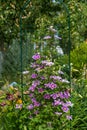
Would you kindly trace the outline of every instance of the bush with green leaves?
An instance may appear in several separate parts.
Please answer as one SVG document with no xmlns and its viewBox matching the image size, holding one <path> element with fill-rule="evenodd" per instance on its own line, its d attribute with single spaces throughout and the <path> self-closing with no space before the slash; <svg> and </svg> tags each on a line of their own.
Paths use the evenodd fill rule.
<svg viewBox="0 0 87 130">
<path fill-rule="evenodd" d="M 42 56 L 38 53 L 33 56 L 34 62 L 31 66 L 33 68 L 32 73 L 30 79 L 30 85 L 29 90 L 30 102 L 28 106 L 28 108 L 31 112 L 32 119 L 34 115 L 33 113 L 40 113 L 40 115 L 39 115 L 43 123 L 50 122 L 53 128 L 57 129 L 57 126 L 60 130 L 60 126 L 61 128 L 66 126 L 66 120 L 65 118 L 71 119 L 72 117 L 69 115 L 67 115 L 69 110 L 68 108 L 72 106 L 72 104 L 69 99 L 70 95 L 69 88 L 69 81 L 67 81 L 64 77 L 64 73 L 60 70 L 59 70 L 58 66 L 55 66 L 55 62 L 49 61 L 51 60 L 45 57 L 47 56 Z M 62 126 L 59 124 L 64 123 Z M 67 107 L 65 108 L 63 110 L 63 107 Z M 59 119 L 60 121 L 60 122 L 58 121 Z M 71 118 L 68 118 L 69 117 Z M 62 121 L 63 119 L 63 122 Z"/>
<path fill-rule="evenodd" d="M 17 91 L 19 90 L 14 89 L 9 93 L 6 94 L 6 99 L 5 104 L 2 100 L 1 105 L 1 120 L 5 122 L 7 121 L 8 127 L 10 129 L 20 129 L 24 126 L 32 130 L 35 128 L 36 130 L 41 129 L 47 128 L 49 130 L 49 128 L 55 130 L 64 129 L 66 130 L 66 128 L 69 129 L 69 122 L 72 118 L 72 115 L 70 115 L 70 108 L 73 105 L 70 100 L 69 83 L 69 82 L 65 77 L 64 73 L 61 70 L 60 71 L 58 66 L 55 66 L 55 62 L 53 62 L 46 56 L 42 56 L 38 53 L 32 56 L 34 61 L 31 65 L 31 71 L 29 74 L 29 80 L 27 88 L 28 87 L 29 87 L 27 91 L 28 95 L 26 95 L 25 94 L 23 104 L 21 98 L 21 97 L 17 95 Z M 9 105 L 7 104 L 8 102 L 9 104 Z M 16 91 L 15 93 L 13 92 Z M 3 111 L 6 110 L 5 112 Z M 3 109 L 2 107 L 3 105 Z M 10 125 L 9 123 L 10 121 Z"/>
<path fill-rule="evenodd" d="M 33 112 L 33 109 L 31 110 L 25 109 L 26 105 L 21 109 L 21 105 L 22 101 L 18 96 L 18 99 L 11 101 L 13 100 L 7 100 L 5 93 L 4 91 L 4 95 L 0 96 L 0 129 L 3 130 L 11 130 L 15 129 L 20 130 L 34 130 L 32 129 L 41 130 L 52 130 L 50 129 L 54 130 L 56 129 L 60 130 L 64 129 L 65 130 L 69 130 L 70 128 L 70 123 L 66 124 L 66 126 L 65 128 L 65 124 L 63 124 L 64 128 L 62 127 L 59 128 L 58 125 L 59 123 L 60 125 L 61 121 L 64 121 L 64 119 L 60 120 L 59 121 L 57 115 L 54 116 L 54 114 L 52 115 L 52 114 L 48 115 L 48 111 L 50 112 L 51 108 L 48 109 L 48 107 L 42 110 L 41 109 L 41 113 L 39 112 L 35 117 L 35 114 L 32 113 Z M 82 78 L 78 80 L 77 79 L 73 79 L 72 82 L 72 88 L 71 99 L 74 104 L 72 109 L 71 110 L 71 111 L 73 118 L 71 122 L 71 126 L 73 130 L 77 130 L 81 129 L 82 130 L 86 130 L 87 126 L 87 91 L 87 80 L 83 78 Z M 28 94 L 26 90 L 26 93 L 24 97 L 25 99 L 25 104 L 29 105 L 30 97 L 29 99 L 29 92 Z M 15 89 L 10 88 L 11 90 L 9 91 L 11 95 L 12 94 L 14 90 L 14 96 L 17 96 L 17 93 L 15 93 L 20 91 Z M 15 109 L 15 104 L 17 108 L 18 106 L 20 107 Z M 31 115 L 33 116 L 29 116 L 31 113 L 33 114 Z M 57 125 L 54 125 L 55 124 L 53 123 L 57 123 Z M 55 126 L 53 128 L 52 125 L 53 125 Z M 10 99 L 12 98 L 10 95 Z M 37 99 L 41 101 L 43 100 Z M 5 103 L 7 104 L 5 107 Z M 52 119 L 53 117 L 54 119 L 53 121 Z M 52 124 L 50 121 L 52 120 Z M 40 93 L 39 96 L 41 96 Z M 6 102 L 1 102 L 4 101 Z M 26 95 L 27 93 L 28 95 Z M 37 109 L 36 107 L 35 109 Z M 46 112 L 47 114 L 45 114 Z M 50 117 L 52 116 L 52 118 Z M 57 120 L 56 118 L 57 116 Z M 61 122 L 63 123 L 65 122 Z"/>
<path fill-rule="evenodd" d="M 72 73 L 74 77 L 77 76 L 77 77 L 81 75 L 83 71 L 84 67 L 85 67 L 87 66 L 87 43 L 85 42 L 83 43 L 78 46 L 73 50 L 71 52 L 71 57 L 72 69 Z M 85 69 L 86 69 L 87 68 L 85 68 Z M 75 70 L 76 70 L 76 71 L 75 72 Z"/>
<path fill-rule="evenodd" d="M 23 75 L 28 74 L 26 86 L 22 89 L 24 90 L 23 95 L 21 95 L 20 90 L 22 88 L 13 88 L 12 86 L 12 91 L 6 94 L 3 101 L 2 99 L 1 101 L 1 124 L 3 123 L 2 121 L 7 122 L 6 124 L 8 124 L 6 128 L 11 129 L 19 129 L 17 130 L 24 129 L 30 130 L 37 129 L 35 130 L 44 129 L 50 130 L 48 129 L 57 130 L 61 129 L 65 130 L 70 128 L 70 120 L 72 120 L 72 116 L 70 113 L 70 109 L 73 105 L 71 101 L 70 100 L 70 83 L 67 79 L 66 74 L 67 76 L 66 72 L 61 71 L 61 65 L 60 67 L 58 63 L 57 65 L 57 60 L 52 56 L 56 55 L 60 56 L 61 55 L 57 52 L 54 39 L 57 38 L 57 40 L 61 39 L 59 36 L 55 35 L 56 31 L 53 27 L 49 27 L 50 33 L 50 35 L 44 37 L 44 41 L 45 39 L 47 43 L 47 45 L 40 54 L 37 49 L 37 53 L 32 56 L 32 62 L 29 67 L 29 73 L 26 73 L 28 71 L 23 72 Z M 49 47 L 50 46 L 49 50 L 45 50 Z M 2 108 L 3 105 L 3 110 Z M 5 112 L 3 111 L 6 110 Z"/>
</svg>

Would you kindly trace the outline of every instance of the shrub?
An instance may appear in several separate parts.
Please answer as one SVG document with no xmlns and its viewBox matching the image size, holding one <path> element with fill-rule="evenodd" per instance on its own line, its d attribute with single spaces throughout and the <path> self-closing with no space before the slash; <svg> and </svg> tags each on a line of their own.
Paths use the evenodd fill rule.
<svg viewBox="0 0 87 130">
<path fill-rule="evenodd" d="M 4 99 L 1 99 L 1 108 L 0 106 L 1 112 L 1 121 L 0 119 L 1 124 L 5 121 L 7 126 L 2 127 L 2 125 L 1 125 L 2 129 L 6 129 L 6 128 L 11 130 L 15 129 L 22 130 L 20 129 L 26 130 L 24 129 L 35 130 L 41 130 L 46 129 L 44 130 L 49 130 L 49 128 L 53 130 L 69 129 L 70 127 L 69 121 L 72 120 L 72 116 L 70 113 L 70 109 L 73 105 L 71 101 L 70 100 L 70 83 L 67 79 L 66 76 L 67 76 L 66 72 L 63 72 L 61 68 L 63 68 L 57 62 L 53 56 L 55 56 L 52 54 L 58 55 L 54 52 L 58 52 L 54 46 L 52 47 L 54 44 L 53 39 L 54 41 L 54 35 L 56 31 L 53 27 L 50 28 L 51 34 L 52 35 L 44 37 L 45 40 L 48 40 L 50 37 L 47 47 L 51 46 L 49 51 L 47 50 L 46 49 L 41 52 L 41 55 L 38 51 L 32 57 L 33 61 L 30 65 L 29 67 L 29 71 L 25 71 L 27 75 L 26 80 L 27 81 L 26 86 L 18 89 L 18 88 L 9 87 L 9 91 L 5 93 Z M 59 38 L 60 40 L 60 37 L 56 36 L 58 41 Z M 20 91 L 24 92 L 21 95 Z M 22 73 L 25 74 L 25 72 Z"/>
<path fill-rule="evenodd" d="M 73 130 L 76 129 L 74 130 L 79 130 L 79 129 L 83 130 L 84 129 L 85 130 L 87 127 L 87 122 L 86 124 L 87 120 L 87 80 L 83 78 L 78 78 L 80 79 L 76 79 L 72 80 L 72 90 L 73 88 L 72 95 L 72 99 L 71 97 L 72 101 L 73 103 L 74 101 L 74 105 L 72 111 L 73 118 L 72 122 L 72 126 Z"/>
</svg>

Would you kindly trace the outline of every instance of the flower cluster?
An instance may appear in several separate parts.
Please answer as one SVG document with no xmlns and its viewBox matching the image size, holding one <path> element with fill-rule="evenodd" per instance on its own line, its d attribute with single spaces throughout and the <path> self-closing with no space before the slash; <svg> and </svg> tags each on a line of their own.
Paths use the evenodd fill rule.
<svg viewBox="0 0 87 130">
<path fill-rule="evenodd" d="M 44 87 L 47 87 L 51 89 L 52 90 L 56 88 L 58 86 L 54 83 L 52 82 L 44 85 L 46 86 Z"/>
<path fill-rule="evenodd" d="M 43 55 L 42 57 L 38 52 L 37 54 L 33 55 L 34 62 L 31 66 L 33 70 L 33 72 L 30 77 L 31 85 L 30 85 L 28 90 L 29 92 L 30 103 L 27 105 L 27 109 L 31 111 L 31 116 L 39 114 L 42 109 L 44 112 L 44 107 L 48 107 L 50 104 L 50 106 L 53 110 L 54 114 L 56 114 L 58 116 L 63 115 L 61 116 L 66 115 L 66 119 L 71 120 L 72 118 L 72 117 L 69 113 L 70 109 L 73 105 L 69 99 L 70 97 L 70 92 L 68 90 L 69 82 L 66 78 L 62 78 L 64 77 L 64 72 L 60 71 L 62 70 L 57 70 L 53 71 L 55 67 L 55 63 L 52 62 L 46 59 L 43 59 Z M 61 76 L 62 74 L 63 76 L 63 77 Z M 59 84 L 61 83 L 61 86 Z M 66 86 L 62 87 L 64 85 Z M 45 56 L 44 58 L 46 58 Z"/>
</svg>

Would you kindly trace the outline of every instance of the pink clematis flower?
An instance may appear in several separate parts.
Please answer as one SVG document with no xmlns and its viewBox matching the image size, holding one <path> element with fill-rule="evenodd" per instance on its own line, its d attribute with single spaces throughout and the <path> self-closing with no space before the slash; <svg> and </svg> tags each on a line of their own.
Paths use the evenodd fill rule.
<svg viewBox="0 0 87 130">
<path fill-rule="evenodd" d="M 40 54 L 36 53 L 38 54 L 36 54 L 31 57 L 35 60 L 37 60 L 41 58 Z"/>
</svg>

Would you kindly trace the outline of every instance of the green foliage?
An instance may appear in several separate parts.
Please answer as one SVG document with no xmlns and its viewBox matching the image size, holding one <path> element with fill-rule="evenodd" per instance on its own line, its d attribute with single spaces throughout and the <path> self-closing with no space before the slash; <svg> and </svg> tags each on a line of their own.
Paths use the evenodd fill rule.
<svg viewBox="0 0 87 130">
<path fill-rule="evenodd" d="M 3 68 L 2 77 L 9 81 L 10 82 L 14 81 L 18 81 L 20 79 L 16 77 L 18 76 L 19 78 L 21 71 L 21 55 L 22 57 L 22 67 L 23 71 L 26 69 L 28 64 L 30 63 L 32 54 L 33 54 L 33 44 L 30 43 L 28 39 L 27 42 L 23 42 L 23 48 L 22 46 L 23 51 L 21 52 L 24 54 L 21 54 L 20 50 L 20 46 L 19 41 L 15 40 L 13 40 L 13 44 L 12 45 L 11 44 L 9 48 L 4 54 Z M 29 44 L 26 43 L 29 42 Z M 9 72 L 9 76 L 8 74 Z"/>
<path fill-rule="evenodd" d="M 42 113 L 31 119 L 28 118 L 30 113 L 30 111 L 29 113 L 26 108 L 26 112 L 25 109 L 16 109 L 15 111 L 14 103 L 13 105 L 12 101 L 8 101 L 8 106 L 2 106 L 2 108 L 0 104 L 0 128 L 2 130 L 11 130 L 15 129 L 19 130 L 23 129 L 24 130 L 34 130 L 32 129 L 41 130 L 50 130 L 60 130 L 64 129 L 65 130 L 69 130 L 70 128 L 70 124 L 67 124 L 67 126 L 63 128 L 61 126 L 59 129 L 58 124 L 60 125 L 61 121 L 61 120 L 59 121 L 55 119 L 54 115 L 50 115 L 52 114 L 51 112 L 49 116 L 48 114 L 48 110 L 49 112 L 50 108 L 44 109 L 44 111 Z M 78 129 L 85 130 L 87 127 L 87 80 L 86 80 L 83 78 L 82 78 L 78 80 L 74 79 L 72 81 L 72 93 L 71 91 L 72 96 L 71 99 L 74 104 L 72 110 L 71 108 L 71 113 L 73 117 L 72 122 L 71 120 L 71 125 L 73 130 L 80 130 Z M 54 116 L 54 119 L 52 123 L 58 121 L 56 126 L 55 124 L 54 127 L 52 127 L 50 121 Z M 5 99 L 5 92 L 3 96 L 0 95 L 0 103 Z M 14 91 L 13 89 L 12 91 Z M 64 122 L 64 119 L 63 120 Z"/>
<path fill-rule="evenodd" d="M 46 56 L 40 56 L 40 60 L 39 58 L 36 62 L 33 57 L 34 63 L 34 64 L 38 65 L 37 67 L 33 68 L 30 67 L 29 77 L 28 75 L 27 77 L 28 79 L 27 86 L 25 86 L 24 90 L 28 89 L 28 95 L 22 95 L 24 96 L 23 105 L 22 102 L 18 104 L 18 101 L 21 100 L 22 96 L 20 93 L 20 89 L 9 86 L 9 90 L 8 93 L 6 93 L 5 97 L 1 101 L 0 107 L 1 111 L 1 118 L 0 122 L 2 130 L 6 129 L 4 128 L 11 130 L 15 129 L 19 130 L 23 129 L 32 130 L 34 129 L 39 130 L 43 130 L 43 129 L 47 130 L 51 129 L 52 130 L 60 130 L 65 129 L 63 130 L 68 130 L 70 126 L 69 123 L 69 119 L 67 119 L 67 115 L 70 115 L 69 107 L 70 109 L 71 105 L 66 107 L 68 107 L 68 111 L 66 112 L 62 110 L 63 104 L 67 103 L 69 100 L 70 94 L 68 90 L 69 86 L 69 83 L 67 79 L 65 79 L 66 74 L 60 74 L 64 72 L 61 71 L 61 73 L 58 72 L 59 68 L 59 66 L 55 63 L 57 62 L 51 62 L 51 57 L 44 55 Z M 67 99 L 66 97 L 62 98 L 60 97 L 61 104 L 57 106 L 54 106 L 53 103 L 55 102 L 53 98 L 52 99 L 51 94 L 60 93 L 62 92 L 67 94 L 68 92 Z M 35 91 L 30 90 L 31 87 L 33 87 L 32 84 L 38 81 L 40 81 L 40 83 L 35 89 Z M 49 88 L 45 87 L 45 83 L 52 83 L 57 86 L 54 89 L 52 85 L 51 88 Z M 51 75 L 58 76 L 57 78 L 63 78 L 60 80 L 55 80 L 50 78 Z M 49 94 L 50 95 L 50 99 L 46 99 L 44 98 L 45 94 Z M 38 77 L 34 79 L 32 76 L 35 72 L 38 76 Z M 28 108 L 30 107 L 28 106 L 32 103 L 34 107 L 32 110 Z M 61 115 L 56 115 L 55 112 L 60 112 L 63 114 Z M 43 89 L 43 92 L 39 92 L 38 89 L 41 89 L 39 88 Z M 22 105 L 22 107 L 17 108 L 16 105 Z M 33 103 L 39 104 L 37 103 L 41 104 L 38 106 Z M 43 75 L 45 79 L 41 79 L 41 78 Z M 46 62 L 47 64 L 47 65 L 43 63 L 41 62 Z M 33 93 L 33 97 L 29 96 Z M 2 122 L 3 123 L 4 121 L 5 125 L 3 126 Z M 33 102 L 33 100 L 35 97 L 35 102 Z M 4 100 L 6 104 L 4 104 L 3 106 Z M 43 67 L 39 69 L 38 67 Z M 37 111 L 40 113 L 35 113 Z M 25 93 L 27 92 L 25 91 L 24 91 Z M 18 94 L 19 92 L 19 96 Z"/>
<path fill-rule="evenodd" d="M 38 43 L 43 44 L 43 40 L 40 39 L 43 38 L 44 34 L 48 35 L 47 29 L 50 25 L 54 25 L 58 31 L 59 34 L 61 34 L 62 39 L 60 42 L 63 49 L 66 54 L 68 51 L 68 28 L 67 13 L 62 5 L 55 3 L 59 1 L 57 1 L 54 3 L 50 0 L 35 0 L 31 0 L 30 4 L 24 10 L 22 18 L 22 27 L 23 35 L 22 33 L 23 47 L 23 70 L 25 70 L 28 66 L 25 64 L 30 62 L 30 58 L 32 55 L 32 51 L 33 45 L 29 46 L 28 50 L 31 54 L 26 53 L 26 43 L 25 39 L 26 39 L 25 29 L 28 36 L 28 32 L 32 33 L 31 38 L 32 42 L 37 44 Z M 0 40 L 1 38 L 0 45 L 0 51 L 2 51 L 4 56 L 3 70 L 3 74 L 7 80 L 19 80 L 20 68 L 20 57 L 21 57 L 19 49 L 20 48 L 19 44 L 15 42 L 13 45 L 13 40 L 19 39 L 20 22 L 19 17 L 21 13 L 21 9 L 26 1 L 27 0 L 16 1 L 18 0 L 9 1 L 11 0 L 1 0 L 0 3 Z M 15 98 L 14 101 L 8 101 L 6 99 L 6 95 L 2 96 L 0 94 L 0 130 L 14 130 L 12 129 L 21 130 L 35 130 L 33 129 L 40 130 L 44 130 L 42 129 L 49 130 L 61 130 L 61 129 L 65 130 L 69 130 L 70 126 L 64 119 L 64 118 L 61 120 L 58 118 L 55 119 L 55 117 L 52 113 L 52 109 L 49 106 L 40 112 L 42 113 L 38 115 L 33 119 L 29 119 L 30 112 L 26 109 L 26 103 L 30 101 L 28 96 L 24 95 L 25 103 L 23 107 L 23 109 L 15 110 L 15 105 L 20 96 L 22 95 L 19 95 L 19 97 Z M 73 63 L 72 70 L 72 76 L 74 77 L 80 75 L 83 71 L 82 72 L 83 66 L 87 64 L 87 46 L 85 42 L 83 43 L 87 38 L 86 33 L 87 35 L 87 4 L 85 1 L 71 0 L 69 1 L 67 0 L 63 2 L 67 5 L 67 6 L 70 12 L 71 28 L 71 37 L 72 49 L 75 48 L 71 53 L 71 62 Z M 87 108 L 86 110 L 87 104 L 87 85 L 87 81 L 83 79 L 78 79 L 80 80 L 72 81 L 72 101 L 74 104 L 74 106 L 71 112 L 73 116 L 73 119 L 71 123 L 73 130 L 86 129 L 87 129 Z M 55 60 L 56 68 L 57 69 L 62 69 L 66 72 L 68 73 L 69 72 L 68 63 L 68 56 L 66 55 L 59 57 L 59 56 L 56 52 L 54 46 L 51 50 L 52 43 L 43 54 L 47 54 L 54 62 Z M 48 69 L 45 69 L 45 71 L 46 75 L 51 73 L 55 70 L 52 67 L 51 69 L 48 73 Z M 6 106 L 2 106 L 3 101 L 7 101 L 6 104 Z M 50 120 L 52 120 L 52 122 L 53 128 L 50 124 Z M 30 84 L 30 79 L 28 82 L 28 87 Z M 15 92 L 11 94 L 15 97 Z M 64 62 L 65 64 L 65 69 L 63 66 Z M 67 124 L 67 125 L 65 129 L 65 124 Z M 50 41 L 50 43 L 52 42 L 54 41 Z M 49 112 L 50 110 L 50 114 L 48 114 Z M 62 125 L 60 125 L 61 123 L 62 121 Z M 53 59 L 56 58 L 56 60 Z"/>
<path fill-rule="evenodd" d="M 18 0 L 9 1 L 11 0 L 5 1 L 1 0 L 0 3 L 0 40 L 1 38 L 0 45 L 0 49 L 3 53 L 4 54 L 5 52 L 5 56 L 8 55 L 9 48 L 11 46 L 13 39 L 16 39 L 16 37 L 19 41 L 20 35 L 19 36 L 20 28 L 20 21 L 19 17 L 22 11 L 22 33 L 23 31 L 22 38 L 23 42 L 25 41 L 26 37 L 26 36 L 27 33 L 27 36 L 30 31 L 31 35 L 32 33 L 31 38 L 32 43 L 40 43 L 42 46 L 43 42 L 42 39 L 45 33 L 47 36 L 47 32 L 46 31 L 49 26 L 52 25 L 58 30 L 58 34 L 60 34 L 62 38 L 61 42 L 60 40 L 61 45 L 60 45 L 63 49 L 65 53 L 68 53 L 68 29 L 68 16 L 66 11 L 63 5 L 57 3 L 58 1 L 56 0 L 56 2 L 52 2 L 51 0 L 44 0 L 46 1 L 40 0 L 31 0 L 31 2 L 25 7 L 24 11 L 22 10 L 21 9 L 26 1 L 27 0 L 16 1 Z M 81 42 L 86 40 L 87 24 L 86 20 L 87 18 L 87 13 L 86 3 L 81 1 L 72 0 L 70 1 L 64 1 L 64 5 L 65 3 L 68 10 L 69 8 L 70 13 L 71 23 L 71 37 L 72 49 L 76 47 L 75 46 L 80 44 Z M 10 61 L 9 60 L 14 58 L 8 58 L 9 65 L 10 67 Z M 26 34 L 25 33 L 24 33 L 26 30 Z M 14 69 L 14 64 L 13 67 Z M 10 53 L 9 56 L 10 57 Z"/>
<path fill-rule="evenodd" d="M 85 129 L 83 130 L 87 129 L 87 122 L 86 124 L 87 120 L 87 108 L 86 110 L 87 106 L 87 93 L 86 95 L 87 91 L 87 79 L 82 78 L 78 80 L 75 80 L 77 79 L 72 80 L 72 98 L 71 99 L 73 103 L 74 101 L 74 105 L 72 111 L 71 109 L 72 116 L 73 114 L 73 119 L 71 125 L 72 123 L 72 126 L 73 130 L 75 129 L 76 130 L 82 129 L 81 130 Z"/>
<path fill-rule="evenodd" d="M 71 58 L 72 68 L 72 72 L 73 76 L 75 76 L 77 72 L 77 75 L 81 75 L 84 68 L 85 65 L 86 67 L 87 61 L 87 43 L 85 42 L 83 43 L 82 43 L 78 46 L 72 51 L 71 52 Z M 76 72 L 74 71 L 77 70 Z M 85 69 L 86 69 L 86 68 L 85 67 Z M 79 70 L 80 70 L 80 71 L 79 72 Z"/>
<path fill-rule="evenodd" d="M 20 25 L 20 21 L 19 17 L 21 13 L 21 11 L 23 11 L 22 24 L 22 26 L 23 32 L 26 28 L 27 32 L 35 33 L 36 35 L 37 31 L 39 34 L 38 35 L 39 37 L 43 35 L 42 34 L 46 32 L 45 29 L 46 28 L 50 25 L 57 27 L 60 33 L 63 38 L 62 43 L 63 43 L 63 47 L 65 46 L 67 49 L 67 45 L 65 45 L 65 38 L 66 40 L 66 44 L 68 44 L 68 27 L 67 22 L 68 24 L 67 14 L 66 10 L 62 4 L 58 4 L 57 2 L 53 2 L 50 0 L 37 0 L 32 1 L 25 7 L 24 11 L 21 9 L 26 1 L 24 0 L 19 1 L 15 0 L 12 1 L 8 0 L 7 2 L 1 0 L 0 3 L 1 7 L 0 5 L 0 40 L 1 38 L 0 45 L 0 49 L 3 50 L 8 48 L 11 43 L 12 45 L 12 40 L 16 38 L 19 38 Z M 78 44 L 86 39 L 87 23 L 86 21 L 87 17 L 87 13 L 86 3 L 81 1 L 72 0 L 70 1 L 64 1 L 64 5 L 65 3 L 70 12 L 71 22 L 71 41 L 74 48 L 77 44 Z M 40 33 L 41 35 L 39 35 Z M 38 31 L 39 30 L 39 33 Z"/>
<path fill-rule="evenodd" d="M 87 11 L 86 5 L 87 7 L 86 3 L 82 3 L 80 0 L 78 3 L 78 0 L 71 0 L 67 2 L 66 3 L 66 4 L 69 10 L 70 18 L 70 22 L 71 28 L 70 26 L 71 32 L 71 37 L 72 49 L 76 47 L 78 45 L 85 40 L 86 40 L 87 36 L 86 38 L 85 34 L 87 30 L 87 25 L 86 18 L 87 20 L 87 15 L 86 11 Z M 59 20 L 61 24 L 60 33 L 61 34 L 63 35 L 63 45 L 66 38 L 66 43 L 68 40 L 68 29 L 67 25 L 68 21 L 66 23 L 67 18 L 66 17 L 65 11 L 64 13 L 63 10 L 62 10 L 59 16 Z"/>
</svg>

